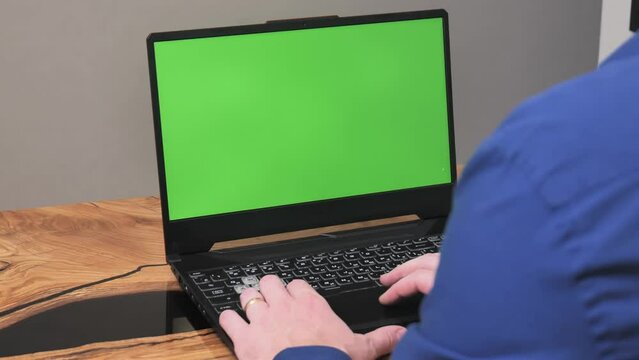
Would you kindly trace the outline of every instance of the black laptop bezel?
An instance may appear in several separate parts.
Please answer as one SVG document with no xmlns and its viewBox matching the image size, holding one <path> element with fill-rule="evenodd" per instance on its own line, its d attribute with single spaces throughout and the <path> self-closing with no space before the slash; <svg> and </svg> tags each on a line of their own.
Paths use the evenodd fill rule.
<svg viewBox="0 0 639 360">
<path fill-rule="evenodd" d="M 177 260 L 182 255 L 209 251 L 215 242 L 225 241 L 319 227 L 414 214 L 424 218 L 445 217 L 450 212 L 453 187 L 457 179 L 453 119 L 448 16 L 444 9 L 347 17 L 330 17 L 268 22 L 263 24 L 155 33 L 148 35 L 147 43 L 159 182 L 166 256 L 169 261 Z M 443 19 L 446 84 L 447 88 L 451 183 L 439 185 L 304 203 L 178 220 L 169 220 L 163 150 L 155 60 L 154 44 L 158 42 L 220 36 L 295 30 L 409 20 L 425 19 L 438 18 Z"/>
</svg>

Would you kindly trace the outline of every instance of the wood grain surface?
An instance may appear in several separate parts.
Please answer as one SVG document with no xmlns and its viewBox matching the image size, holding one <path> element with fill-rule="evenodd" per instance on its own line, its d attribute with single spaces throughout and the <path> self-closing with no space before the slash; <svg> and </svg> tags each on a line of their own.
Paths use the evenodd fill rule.
<svg viewBox="0 0 639 360">
<path fill-rule="evenodd" d="M 165 264 L 160 203 L 156 196 L 112 201 L 90 202 L 25 210 L 0 212 L 0 329 L 44 311 L 77 301 L 101 297 L 161 290 L 180 290 L 168 266 Z M 69 349 L 52 351 L 29 355 L 34 358 L 189 358 L 232 359 L 232 355 L 211 330 L 203 330 L 170 335 L 91 344 Z M 342 230 L 411 220 L 416 217 L 409 216 L 288 233 L 227 242 L 215 247 L 222 248 L 295 238 Z"/>
<path fill-rule="evenodd" d="M 0 213 L 0 260 L 5 266 L 0 275 L 0 329 L 24 318 L 63 304 L 83 299 L 148 290 L 161 290 L 177 287 L 167 266 L 145 268 L 126 277 L 70 292 L 74 288 L 136 270 L 140 265 L 165 263 L 163 250 L 159 199 L 152 197 L 126 200 L 95 202 Z"/>
</svg>

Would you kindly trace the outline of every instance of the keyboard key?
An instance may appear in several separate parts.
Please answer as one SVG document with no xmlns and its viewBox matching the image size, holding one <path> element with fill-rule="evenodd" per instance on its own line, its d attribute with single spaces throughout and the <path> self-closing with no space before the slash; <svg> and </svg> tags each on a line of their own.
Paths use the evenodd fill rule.
<svg viewBox="0 0 639 360">
<path fill-rule="evenodd" d="M 399 265 L 401 263 L 392 261 L 385 264 L 384 265 L 386 268 L 387 272 L 391 271 Z"/>
<path fill-rule="evenodd" d="M 367 279 L 361 282 L 353 282 L 349 284 L 340 286 L 335 288 L 320 289 L 319 293 L 324 296 L 329 296 L 342 293 L 360 290 L 372 288 L 381 287 L 380 283 Z"/>
<path fill-rule="evenodd" d="M 315 283 L 310 283 L 310 286 L 317 291 L 321 289 L 320 284 L 319 282 L 313 282 Z"/>
<path fill-rule="evenodd" d="M 382 265 L 377 264 L 369 266 L 369 271 L 376 272 L 384 271 L 386 270 L 384 266 Z"/>
<path fill-rule="evenodd" d="M 300 256 L 295 259 L 298 261 L 307 261 L 311 260 L 312 256 L 310 255 L 302 255 L 304 256 Z"/>
<path fill-rule="evenodd" d="M 340 270 L 344 267 L 340 266 L 342 264 L 331 264 L 327 266 L 326 267 L 328 271 L 335 271 Z"/>
<path fill-rule="evenodd" d="M 346 269 L 338 271 L 337 272 L 336 274 L 340 277 L 347 277 L 352 276 L 354 275 L 354 271 L 349 269 Z"/>
<path fill-rule="evenodd" d="M 200 277 L 195 277 L 191 279 L 198 285 L 207 284 L 212 282 L 212 281 L 209 277 L 205 276 L 198 276 Z"/>
<path fill-rule="evenodd" d="M 303 279 L 309 283 L 316 282 L 321 280 L 321 278 L 319 275 L 312 274 L 305 276 Z"/>
<path fill-rule="evenodd" d="M 261 275 L 263 274 L 261 270 L 262 269 L 256 268 L 248 268 L 250 269 L 245 269 L 244 271 L 247 277 L 248 276 L 257 275 Z"/>
<path fill-rule="evenodd" d="M 209 298 L 208 297 L 209 303 L 210 303 L 214 306 L 216 306 L 220 304 L 224 304 L 232 302 L 237 300 L 237 294 L 232 293 L 234 294 L 230 295 L 225 295 Z"/>
<path fill-rule="evenodd" d="M 367 251 L 375 251 L 381 249 L 381 245 L 379 244 L 376 244 L 368 246 L 365 248 Z"/>
<path fill-rule="evenodd" d="M 306 276 L 311 274 L 311 272 L 307 269 L 297 269 L 299 270 L 294 270 L 293 273 L 294 277 L 298 278 L 302 278 Z"/>
<path fill-rule="evenodd" d="M 345 268 L 352 268 L 361 267 L 361 266 L 358 262 L 354 261 L 347 261 L 341 264 Z"/>
<path fill-rule="evenodd" d="M 317 274 L 323 273 L 327 271 L 326 266 L 318 266 L 314 267 L 311 267 L 310 270 L 312 273 Z"/>
<path fill-rule="evenodd" d="M 392 261 L 390 257 L 391 256 L 377 256 L 375 259 L 376 262 L 380 264 L 388 263 L 388 262 Z"/>
<path fill-rule="evenodd" d="M 368 258 L 375 256 L 375 253 L 372 251 L 363 251 L 360 253 L 361 257 Z"/>
<path fill-rule="evenodd" d="M 239 279 L 231 279 L 224 282 L 227 287 L 233 287 L 239 285 L 243 285 L 243 282 Z"/>
<path fill-rule="evenodd" d="M 227 276 L 231 279 L 235 279 L 239 278 L 243 276 L 243 274 L 241 270 L 237 269 L 238 270 L 226 270 L 226 272 Z"/>
<path fill-rule="evenodd" d="M 352 277 L 355 282 L 364 282 L 369 280 L 369 278 L 367 276 L 363 275 L 356 275 Z"/>
<path fill-rule="evenodd" d="M 293 266 L 289 263 L 281 263 L 283 264 L 278 264 L 277 266 L 280 271 L 285 271 L 294 269 L 293 268 Z"/>
<path fill-rule="evenodd" d="M 331 252 L 327 255 L 332 256 L 336 256 L 344 254 L 345 251 L 340 249 L 341 250 L 336 250 L 332 252 Z"/>
<path fill-rule="evenodd" d="M 221 314 L 223 311 L 228 310 L 237 310 L 236 307 L 237 306 L 233 303 L 229 303 L 229 304 L 220 305 L 218 306 L 214 306 L 214 309 L 217 314 Z"/>
<path fill-rule="evenodd" d="M 210 276 L 211 280 L 215 281 L 219 281 L 228 279 L 228 278 L 225 272 L 221 271 L 217 271 L 219 272 L 212 273 Z"/>
<path fill-rule="evenodd" d="M 281 278 L 290 278 L 294 277 L 294 275 L 292 271 L 283 271 L 276 274 Z"/>
<path fill-rule="evenodd" d="M 337 276 L 336 273 L 331 272 L 327 272 L 320 275 L 322 279 L 326 280 L 330 279 L 334 279 L 338 277 Z"/>
<path fill-rule="evenodd" d="M 259 267 L 274 266 L 274 262 L 270 260 L 266 260 L 268 261 L 264 261 L 259 263 L 258 264 Z"/>
<path fill-rule="evenodd" d="M 434 246 L 427 242 L 423 242 L 425 243 L 418 243 L 413 245 L 412 249 L 417 249 L 432 248 L 430 247 L 434 248 Z"/>
<path fill-rule="evenodd" d="M 216 289 L 225 287 L 225 284 L 222 282 L 209 282 L 211 283 L 207 283 L 198 285 L 198 288 L 203 291 Z"/>
<path fill-rule="evenodd" d="M 213 290 L 203 291 L 204 295 L 208 298 L 219 297 L 233 294 L 234 293 L 233 289 L 224 287 L 224 288 L 215 289 Z"/>
<path fill-rule="evenodd" d="M 374 259 L 366 258 L 368 259 L 363 259 L 358 262 L 363 266 L 367 266 L 376 264 Z"/>
<path fill-rule="evenodd" d="M 255 268 L 257 267 L 257 265 L 253 263 L 248 264 L 240 265 L 240 268 L 244 270 Z"/>
<path fill-rule="evenodd" d="M 407 257 L 403 254 L 391 254 L 390 257 L 390 259 L 394 261 L 403 262 Z"/>
<path fill-rule="evenodd" d="M 340 278 L 336 279 L 336 280 L 337 285 L 341 285 L 339 286 L 351 284 L 353 281 L 351 277 L 343 277 L 345 278 Z"/>
<path fill-rule="evenodd" d="M 369 272 L 369 269 L 366 267 L 365 267 L 361 266 L 363 267 L 353 268 L 353 272 L 356 274 L 365 274 Z"/>
<path fill-rule="evenodd" d="M 257 277 L 255 276 L 246 276 L 241 279 L 245 286 L 246 285 L 250 286 L 252 285 L 259 284 L 259 281 Z"/>
<path fill-rule="evenodd" d="M 203 272 L 197 271 L 198 272 L 193 272 L 189 273 L 189 276 L 192 278 L 198 278 L 205 275 Z"/>
<path fill-rule="evenodd" d="M 265 266 L 261 266 L 261 268 L 264 274 L 273 274 L 277 272 L 278 271 L 274 265 L 267 265 Z"/>
<path fill-rule="evenodd" d="M 344 259 L 348 261 L 352 261 L 356 260 L 360 258 L 359 254 L 355 253 L 344 254 Z"/>
<path fill-rule="evenodd" d="M 335 281 L 333 280 L 325 280 L 318 282 L 320 288 L 325 289 L 336 288 L 337 286 Z"/>
<path fill-rule="evenodd" d="M 296 268 L 300 269 L 307 268 L 311 266 L 311 262 L 308 260 L 304 260 L 302 261 L 297 261 L 295 264 Z"/>
<path fill-rule="evenodd" d="M 396 254 L 401 254 L 409 250 L 407 246 L 401 246 L 397 245 L 393 247 L 392 246 L 391 251 Z"/>
<path fill-rule="evenodd" d="M 311 262 L 313 266 L 319 266 L 328 264 L 328 259 L 325 257 L 321 258 L 314 258 Z"/>
<path fill-rule="evenodd" d="M 249 287 L 246 285 L 238 285 L 234 287 L 234 291 L 238 294 L 241 294 L 242 292 L 243 291 Z"/>
<path fill-rule="evenodd" d="M 329 256 L 328 259 L 329 262 L 334 264 L 336 263 L 340 263 L 344 261 L 344 257 L 340 255 L 341 256 Z"/>
</svg>

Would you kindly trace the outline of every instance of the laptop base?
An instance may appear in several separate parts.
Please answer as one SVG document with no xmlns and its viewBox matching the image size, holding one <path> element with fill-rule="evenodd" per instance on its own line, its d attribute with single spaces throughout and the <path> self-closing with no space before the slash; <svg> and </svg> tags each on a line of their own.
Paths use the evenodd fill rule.
<svg viewBox="0 0 639 360">
<path fill-rule="evenodd" d="M 299 239 L 208 252 L 183 256 L 177 261 L 172 262 L 171 266 L 182 287 L 197 306 L 199 310 L 222 338 L 224 342 L 232 348 L 232 344 L 219 325 L 218 314 L 203 293 L 188 275 L 196 271 L 203 271 L 243 264 L 256 263 L 272 259 L 300 256 L 357 247 L 362 247 L 394 241 L 401 241 L 443 233 L 445 218 L 437 219 L 421 220 L 346 231 Z M 418 295 L 391 306 L 379 305 L 378 298 L 385 289 L 380 287 L 353 291 L 326 297 L 331 307 L 355 332 L 364 333 L 385 325 L 405 325 L 418 320 L 418 309 L 422 296 Z M 354 303 L 358 304 L 356 308 L 352 307 Z"/>
</svg>

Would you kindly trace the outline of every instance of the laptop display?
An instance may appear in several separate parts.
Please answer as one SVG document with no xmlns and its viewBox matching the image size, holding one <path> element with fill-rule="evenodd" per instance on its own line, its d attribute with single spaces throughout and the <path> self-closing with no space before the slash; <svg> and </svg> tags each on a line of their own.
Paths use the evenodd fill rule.
<svg viewBox="0 0 639 360">
<path fill-rule="evenodd" d="M 289 205 L 452 183 L 446 71 L 444 24 L 441 17 L 421 19 L 161 41 L 153 43 L 169 221 L 180 220 Z"/>
</svg>

